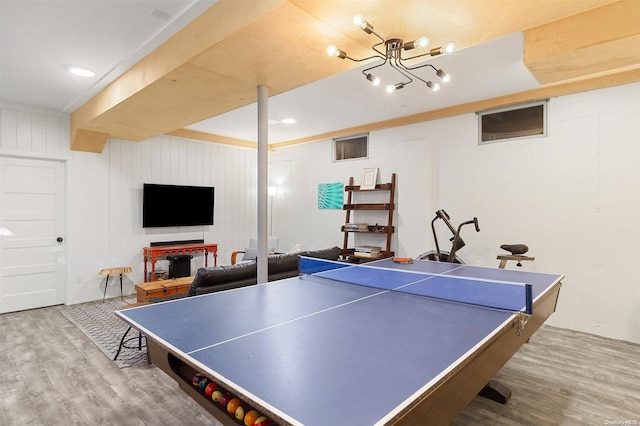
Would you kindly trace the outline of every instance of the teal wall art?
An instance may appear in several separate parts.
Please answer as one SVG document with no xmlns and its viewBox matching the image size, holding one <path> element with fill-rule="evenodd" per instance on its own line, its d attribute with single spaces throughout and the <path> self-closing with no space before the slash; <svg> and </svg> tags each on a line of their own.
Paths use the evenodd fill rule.
<svg viewBox="0 0 640 426">
<path fill-rule="evenodd" d="M 343 183 L 328 183 L 324 184 L 318 184 L 318 209 L 343 209 L 343 200 L 344 188 Z"/>
</svg>

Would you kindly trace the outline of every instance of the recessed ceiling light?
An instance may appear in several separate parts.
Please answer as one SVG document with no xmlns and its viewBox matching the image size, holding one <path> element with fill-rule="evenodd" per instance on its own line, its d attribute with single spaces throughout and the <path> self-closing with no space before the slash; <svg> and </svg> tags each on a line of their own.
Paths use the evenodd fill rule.
<svg viewBox="0 0 640 426">
<path fill-rule="evenodd" d="M 162 11 L 154 8 L 150 10 L 150 14 L 161 19 L 165 20 L 169 20 L 171 17 L 171 15 Z"/>
<path fill-rule="evenodd" d="M 70 72 L 75 75 L 83 77 L 93 77 L 96 75 L 95 72 L 85 68 L 73 65 L 65 65 L 65 68 Z"/>
<path fill-rule="evenodd" d="M 287 124 L 292 124 L 296 123 L 296 120 L 293 118 L 283 118 L 281 121 L 282 123 Z"/>
</svg>

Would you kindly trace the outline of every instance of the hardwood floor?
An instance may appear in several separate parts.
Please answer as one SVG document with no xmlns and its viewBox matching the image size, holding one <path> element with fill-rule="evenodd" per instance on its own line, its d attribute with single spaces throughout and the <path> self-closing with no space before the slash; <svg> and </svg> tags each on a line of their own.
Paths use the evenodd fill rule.
<svg viewBox="0 0 640 426">
<path fill-rule="evenodd" d="M 154 366 L 145 365 L 119 369 L 79 330 L 60 313 L 61 306 L 0 315 L 0 425 L 74 425 L 78 424 L 123 425 L 209 425 L 218 423 L 179 389 L 176 383 Z M 500 372 L 496 378 L 513 390 L 512 399 L 504 406 L 478 397 L 454 420 L 453 425 L 481 424 L 485 425 L 594 424 L 640 424 L 640 345 L 595 336 L 552 327 L 543 327 L 533 337 Z"/>
</svg>

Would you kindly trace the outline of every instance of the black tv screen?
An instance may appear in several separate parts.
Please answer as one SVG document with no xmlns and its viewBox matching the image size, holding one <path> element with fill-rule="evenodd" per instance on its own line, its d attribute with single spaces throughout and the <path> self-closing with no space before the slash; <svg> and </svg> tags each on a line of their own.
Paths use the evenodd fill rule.
<svg viewBox="0 0 640 426">
<path fill-rule="evenodd" d="M 214 187 L 155 184 L 144 183 L 143 188 L 142 228 L 181 226 L 213 225 L 214 207 Z"/>
</svg>

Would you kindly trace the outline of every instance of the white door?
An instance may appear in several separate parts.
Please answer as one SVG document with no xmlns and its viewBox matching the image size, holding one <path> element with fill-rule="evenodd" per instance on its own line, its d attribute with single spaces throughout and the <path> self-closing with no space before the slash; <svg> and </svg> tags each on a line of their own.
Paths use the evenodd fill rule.
<svg viewBox="0 0 640 426">
<path fill-rule="evenodd" d="M 10 312 L 47 306 L 64 303 L 65 297 L 66 257 L 65 240 L 65 165 L 62 161 L 0 157 L 0 313 Z"/>
</svg>

